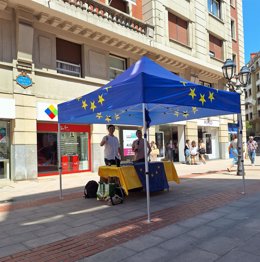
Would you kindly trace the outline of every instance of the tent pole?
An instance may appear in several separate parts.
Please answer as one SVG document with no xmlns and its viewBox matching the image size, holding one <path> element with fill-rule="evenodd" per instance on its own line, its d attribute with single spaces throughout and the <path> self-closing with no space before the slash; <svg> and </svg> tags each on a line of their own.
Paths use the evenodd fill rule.
<svg viewBox="0 0 260 262">
<path fill-rule="evenodd" d="M 60 199 L 63 199 L 62 190 L 62 174 L 61 159 L 61 147 L 60 143 L 61 145 L 60 141 L 61 143 L 60 139 L 61 135 L 60 134 L 60 123 L 58 123 L 58 138 L 57 136 L 58 144 L 58 163 L 59 175 L 60 191 Z"/>
<path fill-rule="evenodd" d="M 144 140 L 144 144 L 145 162 L 145 168 L 146 182 L 146 186 L 147 204 L 147 220 L 149 224 L 151 222 L 150 207 L 150 197 L 149 180 L 149 171 L 148 162 L 147 139 L 147 135 L 146 130 L 147 130 L 146 126 L 146 122 L 145 113 L 146 106 L 143 102 L 142 106 L 143 114 L 143 124 Z"/>
</svg>

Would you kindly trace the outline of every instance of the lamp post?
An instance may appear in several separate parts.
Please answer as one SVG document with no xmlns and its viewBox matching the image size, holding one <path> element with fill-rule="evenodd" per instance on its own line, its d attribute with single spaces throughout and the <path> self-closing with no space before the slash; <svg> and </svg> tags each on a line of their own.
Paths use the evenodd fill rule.
<svg viewBox="0 0 260 262">
<path fill-rule="evenodd" d="M 227 86 L 228 84 L 229 91 L 234 92 L 241 94 L 243 93 L 243 90 L 247 85 L 249 81 L 250 75 L 250 71 L 248 67 L 247 66 L 243 66 L 238 74 L 235 74 L 236 70 L 236 65 L 233 60 L 229 59 L 227 59 L 224 64 L 222 68 L 224 78 L 228 81 Z M 243 131 L 243 126 L 241 113 L 237 114 L 238 128 L 237 136 L 238 142 L 238 156 L 237 171 L 237 175 L 243 177 L 243 193 L 245 193 L 245 180 L 244 175 L 245 177 L 244 167 L 243 148 L 243 144 L 242 140 L 243 136 L 242 129 Z M 236 82 L 232 82 L 232 78 L 236 80 Z M 241 103 L 240 106 L 241 108 Z"/>
</svg>

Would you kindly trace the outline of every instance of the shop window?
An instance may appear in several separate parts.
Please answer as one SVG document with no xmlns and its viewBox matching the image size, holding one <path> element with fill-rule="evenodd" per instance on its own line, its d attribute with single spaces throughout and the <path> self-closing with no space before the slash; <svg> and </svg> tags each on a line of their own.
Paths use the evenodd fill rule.
<svg viewBox="0 0 260 262">
<path fill-rule="evenodd" d="M 208 9 L 209 13 L 210 13 L 216 17 L 220 19 L 221 19 L 221 0 L 208 0 Z"/>
<path fill-rule="evenodd" d="M 126 59 L 124 58 L 119 57 L 112 55 L 110 55 L 109 58 L 109 79 L 112 80 L 116 78 L 119 75 L 126 70 Z"/>
<path fill-rule="evenodd" d="M 77 125 L 61 125 L 60 141 L 61 155 L 61 165 L 63 173 L 70 173 L 83 171 L 90 169 L 90 158 L 89 160 L 90 152 L 90 130 L 89 126 Z M 57 146 L 58 142 L 57 138 L 58 132 L 58 125 L 51 123 L 37 123 L 37 143 L 38 171 L 39 175 L 57 174 L 58 170 L 58 148 Z"/>
<path fill-rule="evenodd" d="M 81 77 L 81 45 L 57 38 L 56 41 L 56 65 L 57 73 L 69 75 L 77 77 Z"/>
<path fill-rule="evenodd" d="M 210 56 L 220 60 L 223 60 L 223 41 L 219 39 L 212 35 L 209 35 L 209 48 Z"/>
<path fill-rule="evenodd" d="M 10 179 L 10 174 L 9 176 L 10 168 L 9 162 L 10 160 L 10 122 L 8 121 L 0 121 L 0 179 Z"/>
<path fill-rule="evenodd" d="M 169 12 L 168 15 L 168 22 L 169 34 L 169 38 L 170 40 L 174 40 L 186 45 L 188 45 L 188 22 L 184 20 Z"/>
</svg>

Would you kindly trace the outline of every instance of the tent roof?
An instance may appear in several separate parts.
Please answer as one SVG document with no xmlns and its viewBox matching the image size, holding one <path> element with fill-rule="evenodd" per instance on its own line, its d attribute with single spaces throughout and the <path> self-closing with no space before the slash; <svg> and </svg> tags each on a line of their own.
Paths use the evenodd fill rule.
<svg viewBox="0 0 260 262">
<path fill-rule="evenodd" d="M 143 121 L 142 104 L 145 103 L 150 115 L 152 125 L 174 122 L 205 117 L 236 113 L 240 113 L 240 94 L 229 92 L 203 86 L 190 82 L 172 73 L 146 57 L 143 57 L 115 79 L 95 91 L 70 101 L 58 105 L 58 115 L 59 123 L 84 123 L 117 124 L 142 125 Z"/>
</svg>

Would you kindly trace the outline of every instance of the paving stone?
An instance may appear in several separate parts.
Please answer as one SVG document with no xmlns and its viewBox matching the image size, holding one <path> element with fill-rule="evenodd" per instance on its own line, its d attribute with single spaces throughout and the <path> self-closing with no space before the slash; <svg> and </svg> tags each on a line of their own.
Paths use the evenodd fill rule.
<svg viewBox="0 0 260 262">
<path fill-rule="evenodd" d="M 259 256 L 260 256 L 260 233 L 257 233 L 257 234 L 253 236 L 253 237 L 248 240 L 242 245 L 241 246 L 240 250 L 242 250 L 249 253 Z"/>
<path fill-rule="evenodd" d="M 162 238 L 167 239 L 173 238 L 186 232 L 190 229 L 189 228 L 183 227 L 179 225 L 175 224 L 174 224 L 162 228 L 158 230 L 154 231 L 151 232 L 151 235 L 158 236 Z"/>
<path fill-rule="evenodd" d="M 228 253 L 224 255 L 224 256 L 217 260 L 217 262 L 259 262 L 260 260 L 260 256 L 258 256 L 251 254 L 250 253 L 241 251 L 237 249 L 233 249 Z"/>
<path fill-rule="evenodd" d="M 194 218 L 187 219 L 183 221 L 176 223 L 179 225 L 184 227 L 188 227 L 191 228 L 199 226 L 204 224 L 208 222 L 206 219 L 199 218 L 197 217 L 192 217 Z"/>
<path fill-rule="evenodd" d="M 145 249 L 149 248 L 153 246 L 158 245 L 164 241 L 166 240 L 160 237 L 156 236 L 150 235 L 144 235 L 146 236 L 139 237 L 135 239 L 122 244 L 121 246 L 122 246 L 135 251 L 141 251 Z"/>
<path fill-rule="evenodd" d="M 126 247 L 116 246 L 118 247 L 111 248 L 92 256 L 82 259 L 81 259 L 76 262 L 96 262 L 100 261 L 113 262 L 123 261 L 125 257 L 126 258 L 132 256 L 137 253 L 135 251 L 125 248 Z"/>
<path fill-rule="evenodd" d="M 221 256 L 228 252 L 234 248 L 239 244 L 239 240 L 236 240 L 233 238 L 224 237 L 220 235 L 220 236 L 213 237 L 205 240 L 202 242 L 198 242 L 197 241 L 196 246 L 202 249 L 211 253 L 217 254 L 217 255 Z"/>
<path fill-rule="evenodd" d="M 11 244 L 13 245 L 5 246 L 0 248 L 0 257 L 8 256 L 9 255 L 19 252 L 27 250 L 26 246 L 25 246 L 21 244 Z"/>
<path fill-rule="evenodd" d="M 216 255 L 206 251 L 198 249 L 199 248 L 192 248 L 192 249 L 184 251 L 183 253 L 176 257 L 171 254 L 169 254 L 161 259 L 160 261 L 165 262 L 173 261 L 176 262 L 188 262 L 192 261 L 207 262 L 216 261 L 216 258 L 217 260 L 219 256 Z"/>
<path fill-rule="evenodd" d="M 216 228 L 206 225 L 205 226 L 201 226 L 192 230 L 186 233 L 189 235 L 196 238 L 201 239 L 215 235 L 217 230 Z"/>
</svg>

